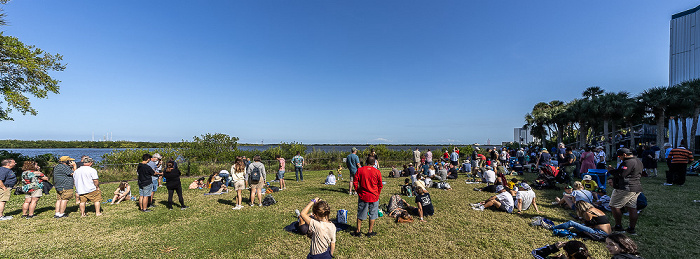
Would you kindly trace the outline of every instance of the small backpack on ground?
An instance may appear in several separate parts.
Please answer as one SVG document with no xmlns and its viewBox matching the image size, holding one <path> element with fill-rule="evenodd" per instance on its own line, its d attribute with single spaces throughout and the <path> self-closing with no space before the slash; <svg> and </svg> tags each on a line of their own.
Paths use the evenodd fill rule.
<svg viewBox="0 0 700 259">
<path fill-rule="evenodd" d="M 264 206 L 269 206 L 274 204 L 277 203 L 277 202 L 272 195 L 269 194 L 263 199 L 262 204 Z"/>
<path fill-rule="evenodd" d="M 251 168 L 250 178 L 249 180 L 251 184 L 258 184 L 261 178 L 261 175 L 260 168 L 253 166 L 252 170 Z"/>
<path fill-rule="evenodd" d="M 341 224 L 347 224 L 347 210 L 342 209 L 337 211 L 337 222 Z"/>
</svg>

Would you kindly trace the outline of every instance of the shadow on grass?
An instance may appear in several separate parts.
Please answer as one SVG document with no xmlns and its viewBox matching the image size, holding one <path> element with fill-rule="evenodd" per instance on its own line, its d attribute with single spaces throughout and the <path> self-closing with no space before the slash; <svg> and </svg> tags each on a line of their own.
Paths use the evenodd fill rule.
<svg viewBox="0 0 700 259">
<path fill-rule="evenodd" d="M 336 188 L 320 187 L 322 188 L 317 188 L 321 191 L 325 191 L 338 192 L 347 194 L 349 192 L 348 188 Z"/>
<path fill-rule="evenodd" d="M 218 201 L 220 204 L 232 206 L 236 206 L 235 202 L 231 201 L 233 200 L 227 199 L 220 199 L 222 198 L 218 199 Z"/>
</svg>

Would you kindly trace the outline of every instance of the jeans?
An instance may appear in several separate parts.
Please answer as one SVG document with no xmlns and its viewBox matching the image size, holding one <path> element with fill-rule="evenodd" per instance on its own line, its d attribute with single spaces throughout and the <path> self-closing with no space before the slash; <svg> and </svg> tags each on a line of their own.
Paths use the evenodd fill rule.
<svg viewBox="0 0 700 259">
<path fill-rule="evenodd" d="M 228 188 L 231 179 L 229 174 L 225 173 L 220 173 L 219 176 L 223 178 L 225 181 L 225 186 L 227 186 Z"/>
<path fill-rule="evenodd" d="M 573 221 L 570 220 L 570 221 L 554 226 L 553 229 L 566 229 L 573 228 L 579 231 L 584 232 L 595 234 L 601 234 L 607 236 L 608 234 L 604 231 L 597 229 L 591 228 L 577 222 Z"/>
<path fill-rule="evenodd" d="M 296 181 L 300 181 L 299 180 L 303 181 L 303 167 L 295 167 L 295 173 Z"/>
</svg>

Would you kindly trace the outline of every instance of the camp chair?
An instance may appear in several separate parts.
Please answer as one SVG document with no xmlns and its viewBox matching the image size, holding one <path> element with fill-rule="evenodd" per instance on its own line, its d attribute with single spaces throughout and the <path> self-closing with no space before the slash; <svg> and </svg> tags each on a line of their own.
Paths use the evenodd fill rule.
<svg viewBox="0 0 700 259">
<path fill-rule="evenodd" d="M 606 186 L 608 173 L 606 169 L 588 169 L 588 172 L 584 173 L 581 177 L 585 176 L 586 175 L 591 175 L 592 179 L 596 181 L 598 185 L 599 189 L 600 188 L 606 189 Z"/>
</svg>

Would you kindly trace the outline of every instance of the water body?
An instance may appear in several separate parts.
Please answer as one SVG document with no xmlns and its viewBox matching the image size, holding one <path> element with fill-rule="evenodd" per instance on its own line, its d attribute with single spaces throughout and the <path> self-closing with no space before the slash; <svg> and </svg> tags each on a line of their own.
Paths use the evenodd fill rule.
<svg viewBox="0 0 700 259">
<path fill-rule="evenodd" d="M 52 154 L 58 156 L 69 156 L 73 158 L 79 158 L 84 155 L 90 156 L 99 162 L 104 154 L 108 153 L 116 149 L 106 148 L 68 148 L 46 149 L 8 149 L 0 148 L 0 150 L 5 150 L 31 157 L 44 154 Z M 361 150 L 362 150 L 370 146 L 368 145 L 358 145 L 354 146 L 348 145 L 307 145 L 307 152 L 311 152 L 315 150 L 327 152 L 332 151 L 349 152 L 353 146 Z M 261 145 L 257 146 L 238 146 L 239 150 L 249 151 L 252 150 L 265 150 L 276 147 L 278 145 Z M 414 150 L 416 146 L 408 146 L 404 145 L 400 146 L 393 146 L 387 145 L 386 147 L 391 150 Z M 446 146 L 439 146 L 417 146 L 422 152 L 427 149 L 436 150 L 441 150 Z M 491 148 L 494 146 L 479 146 L 483 149 L 487 148 Z M 115 150 L 124 150 L 124 148 L 119 148 Z"/>
</svg>

